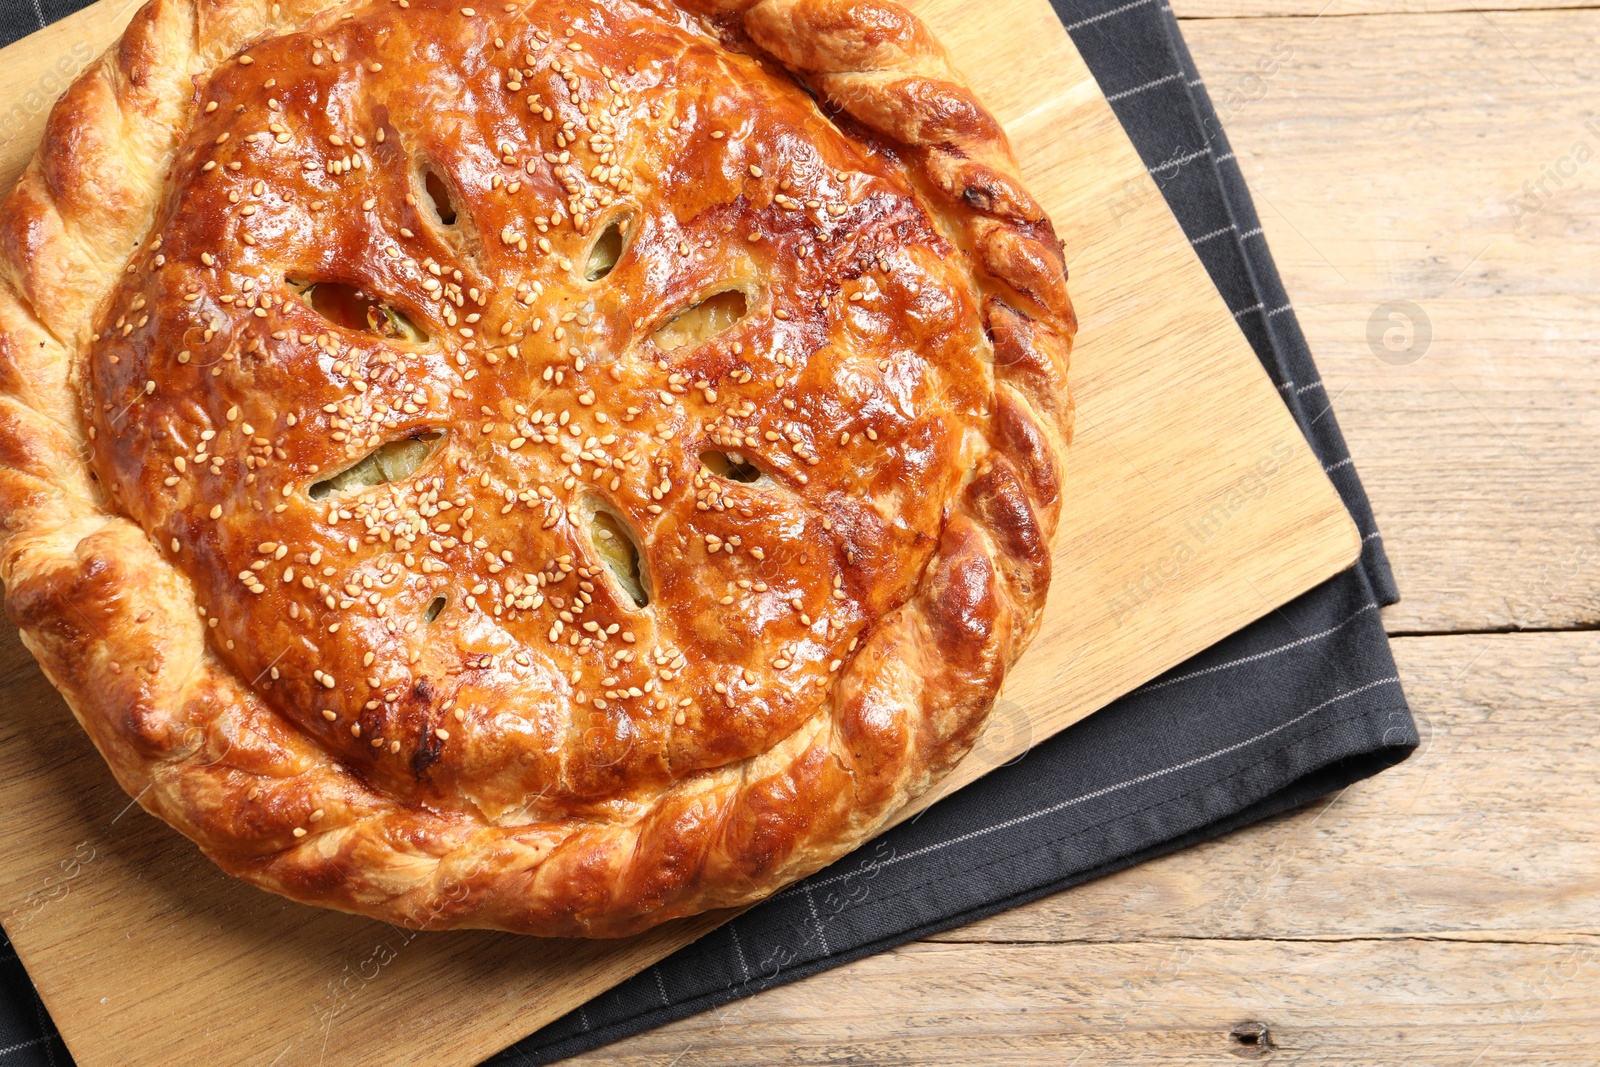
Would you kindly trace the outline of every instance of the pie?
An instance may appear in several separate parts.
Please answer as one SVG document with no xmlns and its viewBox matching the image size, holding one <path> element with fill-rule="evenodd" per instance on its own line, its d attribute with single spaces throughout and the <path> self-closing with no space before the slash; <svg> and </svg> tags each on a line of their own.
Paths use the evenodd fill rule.
<svg viewBox="0 0 1600 1067">
<path fill-rule="evenodd" d="M 753 902 L 841 857 L 952 769 L 981 734 L 1002 679 L 1036 629 L 1047 591 L 1071 411 L 1065 377 L 1074 325 L 1060 240 L 1021 182 L 1007 139 L 918 20 L 883 0 L 536 0 L 474 7 L 441 0 L 152 0 L 53 110 L 42 147 L 0 209 L 0 568 L 9 616 L 126 791 L 234 876 L 299 901 L 419 928 L 485 927 L 548 936 L 620 937 L 676 917 Z"/>
</svg>

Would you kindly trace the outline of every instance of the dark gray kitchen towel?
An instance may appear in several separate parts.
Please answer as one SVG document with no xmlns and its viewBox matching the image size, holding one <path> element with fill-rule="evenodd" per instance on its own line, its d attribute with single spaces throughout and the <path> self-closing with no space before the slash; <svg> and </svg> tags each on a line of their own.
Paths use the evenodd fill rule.
<svg viewBox="0 0 1600 1067">
<path fill-rule="evenodd" d="M 1335 791 L 1403 760 L 1418 742 L 1377 610 L 1399 598 L 1369 506 L 1211 99 L 1200 81 L 1169 8 L 1157 0 L 1054 0 L 1055 8 L 1105 92 L 1186 233 L 1354 516 L 1364 538 L 1361 563 L 857 851 L 491 1059 L 492 1064 L 544 1064 L 1004 909 L 1221 834 Z M 68 1064 L 71 1060 L 9 944 L 0 949 L 0 1067 Z M 76 0 L 0 0 L 0 44 L 14 40 L 84 5 Z M 1293 53 L 1287 44 L 1259 58 L 1257 76 L 1230 91 L 1225 110 L 1255 95 Z M 1138 192 L 1132 189 L 1110 212 L 1139 210 Z M 1003 702 L 995 713 L 1024 730 L 1025 719 Z"/>
</svg>

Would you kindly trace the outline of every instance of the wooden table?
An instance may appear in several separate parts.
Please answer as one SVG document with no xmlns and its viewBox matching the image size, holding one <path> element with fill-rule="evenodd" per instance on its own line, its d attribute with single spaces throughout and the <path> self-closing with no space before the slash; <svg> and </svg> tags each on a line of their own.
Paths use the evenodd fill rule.
<svg viewBox="0 0 1600 1067">
<path fill-rule="evenodd" d="M 1600 13 L 1589 0 L 1499 0 L 1480 13 L 1472 0 L 1172 0 L 1254 193 L 1266 232 L 1371 496 L 1406 600 L 1384 613 L 1424 745 L 1407 765 L 1284 818 L 976 924 L 697 1016 L 572 1061 L 621 1065 L 1128 1065 L 1225 1063 L 1244 1058 L 1307 1066 L 1600 1063 L 1600 611 L 1600 288 Z M 1380 358 L 1367 339 L 1373 315 L 1397 300 L 1420 307 L 1433 337 L 1412 359 Z M 29 662 L 9 631 L 0 643 L 0 677 Z"/>
<path fill-rule="evenodd" d="M 1600 1063 L 1600 600 L 1600 118 L 1599 13 L 1584 0 L 1498 0 L 1483 14 L 1465 0 L 1172 0 L 1252 187 L 1267 234 L 1368 488 L 1405 598 L 1384 615 L 1424 743 L 1409 764 L 1287 817 L 976 924 L 629 1039 L 573 1062 L 618 1065 L 969 1064 L 1044 1065 L 1232 1062 L 1237 1057 L 1313 1066 Z M 1379 360 L 1366 340 L 1374 309 L 1396 299 L 1416 303 L 1431 322 L 1432 343 L 1414 363 Z M 1274 76 L 1258 78 L 1258 63 L 1292 49 Z"/>
</svg>

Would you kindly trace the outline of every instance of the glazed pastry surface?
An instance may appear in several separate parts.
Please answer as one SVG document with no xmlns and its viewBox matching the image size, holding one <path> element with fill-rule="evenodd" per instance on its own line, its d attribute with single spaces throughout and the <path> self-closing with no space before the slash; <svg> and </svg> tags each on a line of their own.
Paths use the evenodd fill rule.
<svg viewBox="0 0 1600 1067">
<path fill-rule="evenodd" d="M 859 845 L 964 756 L 1044 608 L 1071 415 L 1065 376 L 1074 324 L 1059 240 L 1021 183 L 1004 137 L 919 23 L 894 4 L 812 0 L 712 4 L 561 0 L 476 9 L 428 0 L 333 5 L 153 2 L 56 108 L 41 153 L 0 209 L 5 256 L 0 302 L 0 575 L 22 634 L 126 788 L 233 874 L 295 899 L 419 927 L 489 927 L 554 936 L 621 936 L 679 916 L 758 900 Z"/>
</svg>

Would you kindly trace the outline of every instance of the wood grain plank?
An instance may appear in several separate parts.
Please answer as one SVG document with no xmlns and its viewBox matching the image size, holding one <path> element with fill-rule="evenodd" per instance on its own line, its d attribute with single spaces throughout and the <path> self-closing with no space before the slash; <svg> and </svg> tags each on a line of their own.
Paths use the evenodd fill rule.
<svg viewBox="0 0 1600 1067">
<path fill-rule="evenodd" d="M 1327 390 L 1305 394 L 1315 410 L 1330 395 L 1370 494 L 1405 600 L 1385 616 L 1395 633 L 1588 626 L 1600 619 L 1600 534 L 1589 507 L 1600 491 L 1600 230 L 1592 222 L 1600 211 L 1600 69 L 1592 60 L 1592 42 L 1600 37 L 1600 10 L 1495 14 L 1492 25 L 1476 13 L 1307 20 L 1191 21 L 1185 30 L 1257 200 L 1265 231 L 1321 367 Z M 1431 325 L 1432 345 L 1407 355 L 1369 344 L 1369 324 L 1386 329 L 1386 307 L 1397 300 L 1416 305 Z"/>
<path fill-rule="evenodd" d="M 615 1067 L 769 1067 L 854 1063 L 885 1067 L 983 1064 L 987 1067 L 1055 1067 L 1083 1063 L 1114 1067 L 1233 1062 L 1244 1059 L 1333 1067 L 1460 1067 L 1495 1064 L 1593 1067 L 1600 1005 L 1592 990 L 1600 969 L 1600 947 L 1588 944 L 1475 944 L 1419 940 L 1324 943 L 1243 940 L 1021 945 L 916 944 L 765 993 L 564 1062 Z M 1246 1029 L 1269 1034 L 1270 1045 L 1248 1045 L 1231 1033 Z"/>
<path fill-rule="evenodd" d="M 1394 642 L 1407 693 L 1422 717 L 1425 745 L 1411 761 L 1328 802 L 930 939 L 614 1045 L 574 1062 L 617 1064 L 767 1064 L 836 1062 L 1042 1065 L 1083 1062 L 1134 1067 L 1260 1053 L 1229 1034 L 1239 1022 L 1265 1022 L 1279 1058 L 1306 1065 L 1522 1063 L 1592 1065 L 1600 1055 L 1600 848 L 1593 813 L 1600 805 L 1600 745 L 1592 713 L 1600 698 L 1600 634 L 1571 633 L 1409 638 Z"/>
</svg>

